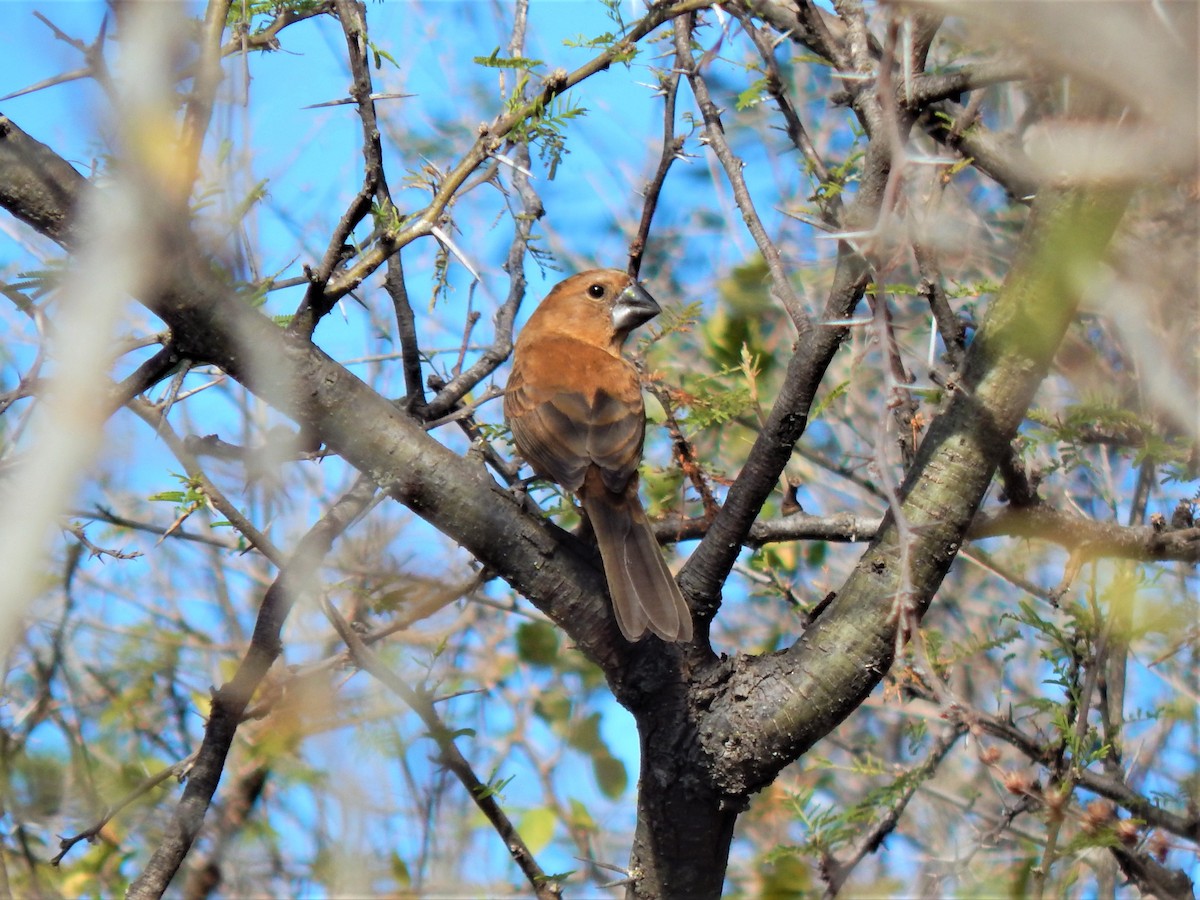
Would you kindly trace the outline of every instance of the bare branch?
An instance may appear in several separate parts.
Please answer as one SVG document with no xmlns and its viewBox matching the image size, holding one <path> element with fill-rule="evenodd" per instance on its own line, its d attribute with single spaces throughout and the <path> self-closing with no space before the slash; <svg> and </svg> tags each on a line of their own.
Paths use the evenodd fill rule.
<svg viewBox="0 0 1200 900">
<path fill-rule="evenodd" d="M 376 491 L 368 479 L 360 479 L 302 538 L 263 597 L 250 646 L 232 680 L 213 693 L 211 713 L 183 795 L 161 841 L 142 873 L 132 882 L 126 896 L 134 900 L 156 900 L 161 897 L 196 839 L 222 774 L 232 741 L 252 695 L 281 651 L 281 629 L 297 599 L 315 590 L 318 569 L 333 543 L 370 503 Z"/>
<path fill-rule="evenodd" d="M 350 651 L 351 658 L 357 666 L 368 672 L 404 701 L 422 720 L 439 749 L 439 761 L 457 777 L 472 799 L 491 823 L 513 859 L 524 873 L 539 900 L 556 900 L 562 896 L 562 886 L 548 879 L 514 825 L 497 801 L 495 792 L 477 777 L 470 763 L 457 747 L 453 732 L 443 722 L 435 710 L 432 697 L 423 690 L 411 688 L 391 671 L 361 639 L 326 597 L 321 597 L 321 607 Z"/>
</svg>

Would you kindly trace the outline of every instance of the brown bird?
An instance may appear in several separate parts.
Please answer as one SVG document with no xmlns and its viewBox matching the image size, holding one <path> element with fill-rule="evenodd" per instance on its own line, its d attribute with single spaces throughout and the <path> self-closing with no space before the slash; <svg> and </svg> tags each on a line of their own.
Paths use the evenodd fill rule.
<svg viewBox="0 0 1200 900">
<path fill-rule="evenodd" d="M 660 313 L 660 307 L 641 285 L 619 270 L 590 270 L 560 282 L 539 305 L 517 340 L 503 407 L 518 450 L 538 474 L 575 493 L 596 536 L 618 625 L 626 640 L 637 641 L 649 631 L 668 641 L 690 641 L 693 633 L 690 611 L 661 555 L 636 489 L 645 429 L 645 414 L 638 371 L 620 352 L 630 331 Z"/>
</svg>

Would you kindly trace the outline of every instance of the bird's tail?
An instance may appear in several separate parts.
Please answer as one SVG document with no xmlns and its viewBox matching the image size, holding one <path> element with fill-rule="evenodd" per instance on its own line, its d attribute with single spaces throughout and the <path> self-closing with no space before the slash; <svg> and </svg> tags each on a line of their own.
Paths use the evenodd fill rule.
<svg viewBox="0 0 1200 900">
<path fill-rule="evenodd" d="M 618 625 L 626 640 L 637 641 L 649 631 L 666 641 L 691 642 L 693 632 L 690 611 L 663 558 L 647 517 L 635 493 L 618 495 L 597 491 L 595 495 L 581 498 L 598 542 Z"/>
</svg>

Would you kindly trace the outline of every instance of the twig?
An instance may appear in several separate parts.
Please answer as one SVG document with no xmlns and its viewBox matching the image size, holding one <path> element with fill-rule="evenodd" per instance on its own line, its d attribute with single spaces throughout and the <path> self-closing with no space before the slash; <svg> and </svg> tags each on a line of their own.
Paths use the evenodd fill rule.
<svg viewBox="0 0 1200 900">
<path fill-rule="evenodd" d="M 677 67 L 673 71 L 660 77 L 660 90 L 664 98 L 662 151 L 655 173 L 645 190 L 641 216 L 637 232 L 630 246 L 629 259 L 629 273 L 635 280 L 639 276 L 651 225 L 666 178 L 671 166 L 682 153 L 684 145 L 684 137 L 674 135 L 676 106 L 680 75 Z"/>
<path fill-rule="evenodd" d="M 250 645 L 232 680 L 213 693 L 210 717 L 183 796 L 165 830 L 165 834 L 143 872 L 132 883 L 127 893 L 128 900 L 156 900 L 163 894 L 196 839 L 224 769 L 227 756 L 250 699 L 282 650 L 281 629 L 297 598 L 314 590 L 318 569 L 334 542 L 371 501 L 377 489 L 368 479 L 362 478 L 307 532 L 279 570 L 279 574 L 263 596 Z"/>
<path fill-rule="evenodd" d="M 223 57 L 249 50 L 274 50 L 279 48 L 278 33 L 289 26 L 313 17 L 330 13 L 333 8 L 332 0 L 328 0 L 302 10 L 283 8 L 268 25 L 252 33 L 245 32 L 244 27 L 236 31 L 234 37 L 225 43 L 221 51 Z"/>
<path fill-rule="evenodd" d="M 1200 841 L 1200 814 L 1193 810 L 1184 815 L 1175 813 L 1158 805 L 1133 789 L 1119 777 L 1081 768 L 1077 773 L 1079 786 L 1102 797 L 1109 799 L 1153 827 L 1160 828 L 1195 842 Z M 973 710 L 958 710 L 958 714 L 967 716 L 968 724 L 976 726 L 1011 745 L 1033 762 L 1050 767 L 1054 764 L 1058 749 L 1027 735 L 1011 722 Z"/>
<path fill-rule="evenodd" d="M 493 825 L 513 859 L 525 874 L 539 900 L 558 900 L 562 895 L 561 885 L 548 879 L 514 825 L 500 806 L 493 791 L 476 776 L 471 765 L 454 743 L 454 734 L 442 721 L 435 709 L 431 696 L 423 690 L 415 690 L 394 674 L 362 640 L 323 594 L 320 599 L 321 608 L 347 646 L 355 664 L 372 675 L 413 709 L 421 719 L 439 748 L 439 760 L 459 779 L 475 803 Z"/>
<path fill-rule="evenodd" d="M 753 42 L 766 67 L 766 88 L 784 119 L 787 135 L 797 149 L 802 153 L 818 183 L 815 195 L 823 226 L 834 231 L 841 230 L 841 215 L 843 207 L 840 193 L 822 192 L 820 187 L 830 181 L 829 171 L 803 125 L 784 86 L 784 82 L 774 55 L 774 43 L 754 25 L 750 17 L 742 9 L 735 7 L 730 10 L 738 19 L 744 30 Z"/>
<path fill-rule="evenodd" d="M 942 283 L 935 248 L 918 240 L 912 246 L 920 277 L 918 293 L 926 298 L 945 349 L 946 356 L 953 371 L 957 372 L 961 366 L 965 353 L 965 327 L 962 321 L 951 308 Z"/>
<path fill-rule="evenodd" d="M 814 326 L 790 280 L 778 248 L 767 233 L 758 214 L 742 173 L 744 162 L 735 156 L 726 139 L 720 113 L 711 97 L 700 66 L 694 59 L 690 45 L 695 14 L 689 13 L 676 19 L 675 40 L 677 64 L 682 68 L 702 115 L 705 125 L 702 142 L 711 147 L 723 167 L 743 219 L 767 265 L 774 294 L 788 314 L 801 340 L 805 339 Z"/>
<path fill-rule="evenodd" d="M 69 511 L 68 516 L 106 522 L 116 526 L 133 530 L 142 531 L 161 536 L 166 532 L 168 526 L 134 520 L 117 514 L 99 505 L 90 510 L 77 509 Z M 181 528 L 177 528 L 169 534 L 172 538 L 204 544 L 218 549 L 231 551 L 245 548 L 234 541 L 188 531 Z"/>
<path fill-rule="evenodd" d="M 336 269 L 346 259 L 344 247 L 354 229 L 372 210 L 372 203 L 378 202 L 381 217 L 395 214 L 384 176 L 382 146 L 376 117 L 366 35 L 365 7 L 357 0 L 335 0 L 333 5 L 346 41 L 348 59 L 353 79 L 351 95 L 356 101 L 363 134 L 362 151 L 364 166 L 363 184 L 333 231 L 323 257 L 315 270 L 307 271 L 309 285 L 304 298 L 289 326 L 289 332 L 311 336 L 319 320 L 331 310 L 344 293 L 332 293 L 326 288 Z"/>
<path fill-rule="evenodd" d="M 401 359 L 405 382 L 405 405 L 412 413 L 420 418 L 424 417 L 425 400 L 420 357 L 420 351 L 415 318 L 408 296 L 400 253 L 388 257 L 384 286 L 392 302 L 401 349 Z"/>
<path fill-rule="evenodd" d="M 530 163 L 528 143 L 518 143 L 513 149 L 513 156 L 518 165 L 512 168 L 512 184 L 520 200 L 520 210 L 514 210 L 514 233 L 504 267 L 510 280 L 508 296 L 495 315 L 495 328 L 493 342 L 474 363 L 439 387 L 436 395 L 426 407 L 426 416 L 433 419 L 440 418 L 452 410 L 463 396 L 493 372 L 508 358 L 513 346 L 512 336 L 516 314 L 524 297 L 526 284 L 524 260 L 532 235 L 533 228 L 544 212 L 540 198 L 530 183 L 527 173 Z"/>
<path fill-rule="evenodd" d="M 666 419 L 665 423 L 671 436 L 676 458 L 685 476 L 700 497 L 705 511 L 705 520 L 711 520 L 718 510 L 719 506 L 706 477 L 694 446 L 684 435 L 675 415 L 674 404 L 669 391 L 659 385 L 651 383 L 646 387 L 658 399 L 663 408 Z"/>
<path fill-rule="evenodd" d="M 207 476 L 193 454 L 189 452 L 184 441 L 178 437 L 158 408 L 143 400 L 136 398 L 127 405 L 133 412 L 154 428 L 183 466 L 190 480 L 199 486 L 205 497 L 243 536 L 246 540 L 277 566 L 282 566 L 285 557 L 272 541 L 251 522 L 242 513 Z"/>
<path fill-rule="evenodd" d="M 890 803 L 882 816 L 854 841 L 847 856 L 840 859 L 831 855 L 822 860 L 821 867 L 826 883 L 825 898 L 832 898 L 838 894 L 848 877 L 867 855 L 875 852 L 898 825 L 901 816 L 912 798 L 923 784 L 937 772 L 938 767 L 962 736 L 968 732 L 964 724 L 958 723 L 937 739 L 923 762 L 903 775 L 904 788 Z"/>
<path fill-rule="evenodd" d="M 440 179 L 428 205 L 396 228 L 387 232 L 382 240 L 362 254 L 354 264 L 336 274 L 326 287 L 326 295 L 334 301 L 354 289 L 393 253 L 415 240 L 430 234 L 432 228 L 440 222 L 452 200 L 480 165 L 488 159 L 520 124 L 537 115 L 556 97 L 608 67 L 658 26 L 682 14 L 714 5 L 717 0 L 678 0 L 672 4 L 657 4 L 650 7 L 646 15 L 630 29 L 624 39 L 615 42 L 587 63 L 568 73 L 557 70 L 549 75 L 536 96 L 500 115 L 489 125 L 481 126 L 479 137 L 468 152 Z"/>
<path fill-rule="evenodd" d="M 76 844 L 83 840 L 93 842 L 109 822 L 121 811 L 154 788 L 172 778 L 183 778 L 198 755 L 194 752 L 187 757 L 173 764 L 144 780 L 115 804 L 109 807 L 100 818 L 85 830 L 74 835 L 60 838 L 60 852 L 51 859 L 51 864 L 57 866 Z"/>
</svg>

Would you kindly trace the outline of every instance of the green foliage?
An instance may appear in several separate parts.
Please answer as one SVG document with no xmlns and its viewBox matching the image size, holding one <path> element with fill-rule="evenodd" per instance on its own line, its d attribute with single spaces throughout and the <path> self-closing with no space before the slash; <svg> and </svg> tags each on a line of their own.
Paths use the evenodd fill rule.
<svg viewBox="0 0 1200 900">
<path fill-rule="evenodd" d="M 647 347 L 658 343 L 668 336 L 688 332 L 701 318 L 703 310 L 703 304 L 698 301 L 687 303 L 665 305 L 662 312 L 654 321 L 654 326 L 647 337 L 642 340 L 642 346 Z"/>
<path fill-rule="evenodd" d="M 372 40 L 368 40 L 367 45 L 372 55 L 373 64 L 376 70 L 381 70 L 384 59 L 394 67 L 400 69 L 401 67 L 397 59 L 389 52 L 381 48 Z"/>
<path fill-rule="evenodd" d="M 482 799 L 493 798 L 493 797 L 502 799 L 502 793 L 513 780 L 517 776 L 510 776 L 507 778 L 497 778 L 497 769 L 493 769 L 485 783 L 477 789 L 477 796 Z"/>
<path fill-rule="evenodd" d="M 499 57 L 499 47 L 496 47 L 489 56 L 473 56 L 473 62 L 484 67 L 516 70 L 528 72 L 545 64 L 542 60 L 523 57 Z"/>
<path fill-rule="evenodd" d="M 816 198 L 823 200 L 831 199 L 840 195 L 844 192 L 846 186 L 857 182 L 861 177 L 862 165 L 865 155 L 865 150 L 860 147 L 847 155 L 843 161 L 827 168 L 828 178 L 819 185 L 816 192 Z"/>
<path fill-rule="evenodd" d="M 688 397 L 688 424 L 694 431 L 720 426 L 737 419 L 745 414 L 751 405 L 751 395 L 749 389 L 743 386 L 739 387 L 725 388 L 719 384 L 716 377 L 703 379 L 693 387 L 693 392 Z"/>
<path fill-rule="evenodd" d="M 719 284 L 718 306 L 702 326 L 706 355 L 721 369 L 734 372 L 743 366 L 743 352 L 749 352 L 755 367 L 761 374 L 769 374 L 775 366 L 774 354 L 765 344 L 778 312 L 768 293 L 769 275 L 764 259 L 756 255 L 751 261 L 735 268 L 729 277 Z"/>
<path fill-rule="evenodd" d="M 627 29 L 621 12 L 624 0 L 600 0 L 601 5 L 605 8 L 607 16 L 617 27 L 618 33 L 624 33 Z"/>
<path fill-rule="evenodd" d="M 19 281 L 4 285 L 4 294 L 23 312 L 27 313 L 31 312 L 30 299 L 37 300 L 59 287 L 67 271 L 65 259 L 47 261 L 45 268 L 19 271 L 18 275 Z"/>
<path fill-rule="evenodd" d="M 553 811 L 544 807 L 526 810 L 519 818 L 517 824 L 517 830 L 532 853 L 537 854 L 543 851 L 551 842 L 558 821 Z"/>
<path fill-rule="evenodd" d="M 563 43 L 566 47 L 585 49 L 595 49 L 606 50 L 620 39 L 611 32 L 607 32 L 594 38 L 586 38 L 581 34 L 574 39 L 564 39 Z"/>
<path fill-rule="evenodd" d="M 537 147 L 540 160 L 547 166 L 547 178 L 553 181 L 562 158 L 568 153 L 565 133 L 567 123 L 586 114 L 588 109 L 578 104 L 569 94 L 556 94 L 547 101 L 543 93 L 527 104 L 523 97 L 527 74 L 520 80 L 509 102 L 510 111 L 523 112 L 526 116 L 512 128 L 510 135 L 513 140 L 525 141 Z"/>
<path fill-rule="evenodd" d="M 768 80 L 764 77 L 758 79 L 753 82 L 737 96 L 735 103 L 735 109 L 740 112 L 747 110 L 762 103 L 768 86 Z"/>
<path fill-rule="evenodd" d="M 810 420 L 814 421 L 845 396 L 851 385 L 851 381 L 847 379 L 834 385 L 822 394 L 814 404 L 809 413 Z"/>
<path fill-rule="evenodd" d="M 0 774 L 0 794 L 4 799 L 5 808 L 11 810 L 23 819 L 28 818 L 44 819 L 58 815 L 62 809 L 68 778 L 68 768 L 65 761 L 55 754 L 42 751 L 27 750 L 5 760 L 5 769 Z"/>
<path fill-rule="evenodd" d="M 178 473 L 172 473 L 173 477 L 184 486 L 184 490 L 173 490 L 158 492 L 147 497 L 149 501 L 174 503 L 180 511 L 193 511 L 207 503 L 207 498 L 199 481 L 193 479 L 189 476 Z"/>
<path fill-rule="evenodd" d="M 233 28 L 254 24 L 256 20 L 267 20 L 258 22 L 258 31 L 264 30 L 271 20 L 284 13 L 309 14 L 319 11 L 325 4 L 326 0 L 249 0 L 249 2 L 237 2 L 230 4 L 226 19 L 227 26 Z"/>
<path fill-rule="evenodd" d="M 625 795 L 629 782 L 628 772 L 623 762 L 610 754 L 597 752 L 592 755 L 593 771 L 600 791 L 607 799 L 616 800 Z"/>
<path fill-rule="evenodd" d="M 759 862 L 758 869 L 759 882 L 756 896 L 762 900 L 800 900 L 810 896 L 814 888 L 813 881 L 813 869 L 806 859 L 802 858 L 795 848 L 778 848 L 773 852 L 765 854 Z"/>
<path fill-rule="evenodd" d="M 522 661 L 536 665 L 551 666 L 557 661 L 559 648 L 559 631 L 549 623 L 536 621 L 523 623 L 517 627 L 515 636 L 518 656 Z"/>
</svg>

